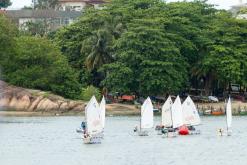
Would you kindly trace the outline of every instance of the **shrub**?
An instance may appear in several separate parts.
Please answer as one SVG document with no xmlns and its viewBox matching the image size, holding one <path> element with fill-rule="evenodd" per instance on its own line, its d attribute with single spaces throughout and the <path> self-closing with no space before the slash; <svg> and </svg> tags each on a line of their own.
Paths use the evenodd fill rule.
<svg viewBox="0 0 247 165">
<path fill-rule="evenodd" d="M 86 101 L 89 101 L 93 95 L 95 96 L 97 100 L 99 100 L 101 96 L 101 94 L 99 89 L 91 85 L 85 88 L 82 88 L 81 96 L 81 100 L 82 99 Z"/>
</svg>

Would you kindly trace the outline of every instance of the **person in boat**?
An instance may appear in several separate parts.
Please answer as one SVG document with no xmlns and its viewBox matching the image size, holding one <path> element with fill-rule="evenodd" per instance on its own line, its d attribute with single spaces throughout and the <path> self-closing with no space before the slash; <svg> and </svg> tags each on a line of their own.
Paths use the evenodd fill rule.
<svg viewBox="0 0 247 165">
<path fill-rule="evenodd" d="M 168 128 L 168 132 L 175 132 L 177 129 L 170 127 Z"/>
<path fill-rule="evenodd" d="M 220 136 L 223 136 L 223 129 L 221 127 L 218 131 Z"/>
<path fill-rule="evenodd" d="M 138 130 L 138 126 L 135 126 L 134 131 L 135 132 L 139 131 Z"/>
<path fill-rule="evenodd" d="M 195 131 L 196 130 L 194 126 L 188 126 L 189 131 Z"/>
<path fill-rule="evenodd" d="M 157 125 L 155 129 L 156 130 L 162 130 L 164 127 L 164 125 Z"/>
<path fill-rule="evenodd" d="M 83 121 L 81 124 L 81 127 L 84 132 L 86 129 L 86 122 Z"/>
<path fill-rule="evenodd" d="M 166 128 L 164 126 L 161 131 L 162 134 L 167 134 L 168 133 L 168 129 L 164 129 Z"/>
</svg>

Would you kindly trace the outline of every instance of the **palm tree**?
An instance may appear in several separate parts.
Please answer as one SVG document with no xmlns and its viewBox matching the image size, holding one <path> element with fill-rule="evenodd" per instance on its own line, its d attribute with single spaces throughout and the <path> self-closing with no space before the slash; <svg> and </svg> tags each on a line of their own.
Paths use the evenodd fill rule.
<svg viewBox="0 0 247 165">
<path fill-rule="evenodd" d="M 109 63 L 113 60 L 112 48 L 113 44 L 113 40 L 119 38 L 123 31 L 123 24 L 119 22 L 121 22 L 121 18 L 117 17 L 113 18 L 110 17 L 105 23 L 105 25 L 94 32 L 93 32 L 91 36 L 84 40 L 82 44 L 81 52 L 88 54 L 85 63 L 89 71 L 90 70 L 97 69 L 101 67 L 103 65 Z"/>
<path fill-rule="evenodd" d="M 112 37 L 110 33 L 107 30 L 101 29 L 97 31 L 91 36 L 85 40 L 84 39 L 81 51 L 88 52 L 89 52 L 85 62 L 86 65 L 89 70 L 97 69 L 103 65 L 104 64 L 108 63 L 112 60 L 110 43 L 112 42 Z"/>
</svg>

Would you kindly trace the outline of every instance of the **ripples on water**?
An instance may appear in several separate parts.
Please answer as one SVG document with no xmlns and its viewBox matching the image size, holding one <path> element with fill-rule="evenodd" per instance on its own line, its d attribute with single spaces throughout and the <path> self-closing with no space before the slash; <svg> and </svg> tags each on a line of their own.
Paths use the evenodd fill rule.
<svg viewBox="0 0 247 165">
<path fill-rule="evenodd" d="M 225 128 L 225 117 L 206 117 L 202 118 L 203 124 L 198 128 L 202 131 L 202 135 L 186 136 L 180 136 L 176 138 L 162 138 L 154 132 L 151 136 L 145 137 L 141 137 L 134 135 L 132 131 L 134 126 L 138 124 L 139 117 L 108 117 L 105 132 L 105 138 L 101 144 L 95 145 L 84 145 L 80 135 L 74 131 L 81 124 L 82 117 L 0 117 L 0 164 L 3 165 L 198 165 L 246 165 L 246 155 L 247 151 L 246 147 L 247 131 L 246 117 L 233 117 L 233 136 L 229 137 L 218 137 L 216 133 L 218 128 Z M 157 124 L 160 118 L 156 118 Z"/>
</svg>

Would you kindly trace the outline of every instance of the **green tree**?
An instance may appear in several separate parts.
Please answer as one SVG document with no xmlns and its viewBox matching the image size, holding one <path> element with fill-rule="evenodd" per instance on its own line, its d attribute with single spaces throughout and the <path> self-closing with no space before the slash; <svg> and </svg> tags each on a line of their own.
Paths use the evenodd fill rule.
<svg viewBox="0 0 247 165">
<path fill-rule="evenodd" d="M 93 86 L 89 86 L 87 87 L 82 89 L 82 91 L 80 97 L 82 100 L 89 101 L 93 95 L 94 96 L 97 98 L 98 101 L 101 97 L 101 94 L 99 89 Z"/>
<path fill-rule="evenodd" d="M 9 72 L 8 71 L 14 64 L 12 61 L 13 58 L 15 54 L 15 44 L 16 46 L 15 38 L 17 35 L 17 28 L 12 24 L 10 22 L 4 15 L 0 14 L 0 60 L 0 68 L 3 75 L 0 78 L 5 78 L 5 72 Z"/>
<path fill-rule="evenodd" d="M 58 5 L 58 0 L 38 0 L 37 3 L 38 4 L 34 4 L 34 8 L 37 9 L 55 9 L 56 5 Z"/>
<path fill-rule="evenodd" d="M 81 18 L 74 24 L 59 31 L 56 35 L 55 40 L 61 48 L 62 52 L 68 57 L 70 63 L 80 74 L 80 83 L 87 81 L 87 84 L 93 84 L 98 87 L 106 87 L 111 91 L 134 92 L 142 95 L 155 94 L 162 94 L 181 91 L 188 87 L 195 87 L 203 80 L 203 86 L 209 95 L 216 83 L 223 87 L 232 82 L 246 84 L 246 64 L 241 59 L 246 59 L 246 22 L 236 19 L 230 14 L 223 10 L 218 10 L 204 1 L 196 0 L 192 2 L 181 2 L 167 3 L 160 0 L 113 0 L 100 10 L 96 10 L 91 8 L 87 9 Z M 94 83 L 96 78 L 102 83 Z"/>
<path fill-rule="evenodd" d="M 43 38 L 35 37 L 30 37 L 26 36 L 17 38 L 16 53 L 11 62 L 14 64 L 8 71 L 5 76 L 6 80 L 12 84 L 24 87 L 31 88 L 39 89 L 53 92 L 60 95 L 70 98 L 78 98 L 80 91 L 80 86 L 77 81 L 77 76 L 68 64 L 66 59 L 61 54 L 59 50 L 49 41 Z"/>
<path fill-rule="evenodd" d="M 0 9 L 3 8 L 8 8 L 6 7 L 11 6 L 11 4 L 12 4 L 10 0 L 0 0 Z"/>
<path fill-rule="evenodd" d="M 45 21 L 40 21 L 32 22 L 34 21 L 30 21 L 26 22 L 26 23 L 22 25 L 21 30 L 24 34 L 29 35 L 36 35 L 43 36 L 47 33 L 48 29 L 47 24 Z"/>
<path fill-rule="evenodd" d="M 108 32 L 107 30 L 98 30 L 95 34 L 84 40 L 82 44 L 82 48 L 81 51 L 84 52 L 84 51 L 89 53 L 90 54 L 86 57 L 86 61 L 85 63 L 88 69 L 91 70 L 99 68 L 104 64 L 109 63 L 111 60 L 112 59 L 111 52 L 109 45 L 111 44 L 107 43 L 112 41 L 112 37 Z"/>
</svg>

